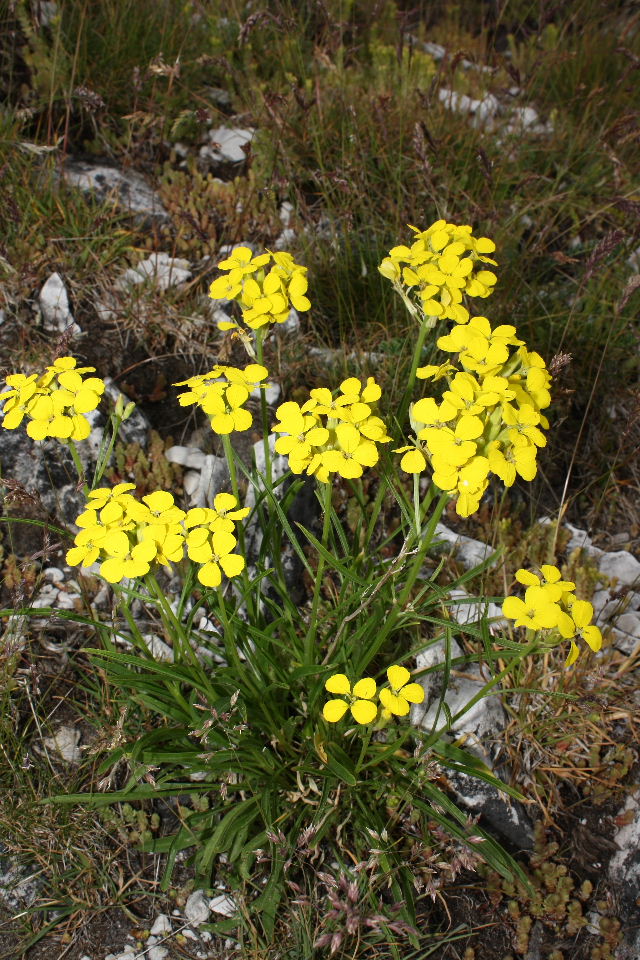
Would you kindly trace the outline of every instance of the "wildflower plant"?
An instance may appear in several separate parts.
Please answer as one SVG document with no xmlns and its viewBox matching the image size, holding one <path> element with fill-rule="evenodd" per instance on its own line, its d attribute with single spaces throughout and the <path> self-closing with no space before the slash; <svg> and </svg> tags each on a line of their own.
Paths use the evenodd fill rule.
<svg viewBox="0 0 640 960">
<path fill-rule="evenodd" d="M 100 378 L 94 377 L 83 379 L 83 374 L 95 371 L 93 367 L 77 367 L 75 358 L 63 357 L 56 360 L 40 375 L 15 374 L 8 376 L 6 382 L 10 389 L 4 395 L 4 418 L 1 425 L 7 429 L 16 429 L 27 418 L 27 433 L 33 440 L 41 441 L 49 437 L 65 440 L 84 440 L 90 435 L 91 427 L 85 415 L 97 407 L 106 386 Z"/>
<path fill-rule="evenodd" d="M 138 498 L 132 483 L 89 489 L 66 562 L 93 571 L 113 589 L 120 621 L 99 626 L 102 645 L 86 651 L 129 713 L 128 741 L 109 750 L 99 770 L 109 783 L 125 757 L 129 778 L 120 790 L 58 798 L 58 802 L 103 804 L 189 794 L 195 806 L 172 834 L 145 840 L 145 848 L 166 854 L 165 888 L 179 851 L 190 849 L 198 880 L 208 886 L 223 854 L 239 882 L 260 891 L 250 905 L 267 938 L 273 937 L 278 906 L 294 882 L 282 845 L 344 862 L 346 852 L 364 863 L 377 856 L 398 913 L 394 929 L 418 945 L 414 875 L 401 854 L 402 823 L 411 822 L 415 842 L 428 848 L 435 830 L 467 848 L 508 879 L 525 875 L 490 834 L 476 826 L 443 790 L 439 770 L 450 765 L 514 797 L 519 796 L 463 745 L 450 743 L 449 730 L 479 701 L 502 686 L 517 662 L 543 645 L 570 639 L 572 663 L 579 638 L 596 650 L 601 640 L 590 623 L 592 609 L 552 567 L 518 574 L 526 598 L 507 598 L 503 613 L 528 629 L 526 640 L 491 641 L 486 621 L 458 626 L 446 613 L 457 580 L 444 587 L 424 568 L 444 509 L 451 498 L 465 517 L 476 509 L 493 473 L 506 485 L 535 476 L 537 452 L 544 447 L 550 378 L 543 360 L 519 339 L 514 328 L 471 315 L 463 298 L 490 295 L 493 242 L 441 220 L 416 236 L 412 246 L 395 248 L 381 266 L 420 323 L 407 388 L 394 425 L 375 377 L 312 387 L 303 403 L 286 400 L 269 416 L 263 391 L 269 374 L 261 359 L 266 328 L 285 319 L 290 306 L 308 309 L 306 271 L 288 254 L 235 249 L 219 266 L 225 273 L 212 284 L 211 296 L 239 301 L 245 325 L 254 333 L 259 360 L 242 369 L 222 365 L 181 382 L 180 404 L 200 407 L 224 445 L 231 485 L 206 506 L 188 509 L 165 489 Z M 432 729 L 411 726 L 411 713 L 426 697 L 414 656 L 437 643 L 449 651 L 439 668 L 448 676 L 454 635 L 466 642 L 466 660 L 481 659 L 489 678 L 467 704 L 452 716 L 444 682 Z M 254 425 L 246 402 L 258 389 L 266 466 L 259 472 L 239 460 L 230 438 Z M 314 487 L 322 513 L 321 533 L 291 522 L 291 506 L 304 485 Z M 9 421 L 31 412 L 36 380 L 24 379 L 11 386 Z M 133 604 L 142 605 L 171 653 L 172 663 L 157 662 Z M 419 369 L 422 343 L 437 321 L 442 364 Z M 350 493 L 359 513 L 354 532 L 332 501 L 337 487 Z M 292 596 L 290 557 L 296 557 L 307 593 L 302 599 Z M 52 379 L 86 406 L 89 396 L 55 372 Z M 288 474 L 272 481 L 272 449 L 289 464 Z M 383 531 L 385 502 L 397 505 L 391 531 Z M 133 651 L 124 653 L 116 646 L 116 630 L 126 630 Z M 440 395 L 413 397 L 416 379 Z M 165 573 L 181 585 L 176 596 L 167 596 Z M 375 481 L 367 498 L 362 480 L 366 470 Z M 410 403 L 410 437 L 400 435 Z M 402 453 L 399 461 L 386 454 L 391 442 Z M 413 475 L 413 490 L 407 490 L 405 473 Z M 245 536 L 252 524 L 261 536 Z"/>
<path fill-rule="evenodd" d="M 213 300 L 228 300 L 237 302 L 240 306 L 243 323 L 254 332 L 271 324 L 282 324 L 287 320 L 292 307 L 301 313 L 310 309 L 310 302 L 306 295 L 308 284 L 306 276 L 307 268 L 295 263 L 291 254 L 285 251 L 265 253 L 255 257 L 249 247 L 239 246 L 234 249 L 229 257 L 219 263 L 218 268 L 226 272 L 211 284 L 209 295 Z M 218 322 L 219 329 L 226 331 L 238 329 L 238 324 L 231 320 Z"/>
<path fill-rule="evenodd" d="M 506 598 L 502 607 L 504 616 L 515 621 L 515 626 L 524 628 L 540 635 L 544 643 L 554 646 L 565 640 L 570 640 L 570 647 L 565 666 L 571 666 L 578 658 L 582 649 L 576 641 L 581 639 L 594 653 L 602 648 L 602 635 L 600 629 L 592 623 L 594 610 L 590 602 L 578 599 L 575 592 L 575 583 L 563 580 L 560 570 L 552 564 L 542 564 L 539 575 L 527 569 L 519 569 L 515 576 L 518 582 L 526 587 L 524 600 L 512 595 Z"/>
</svg>

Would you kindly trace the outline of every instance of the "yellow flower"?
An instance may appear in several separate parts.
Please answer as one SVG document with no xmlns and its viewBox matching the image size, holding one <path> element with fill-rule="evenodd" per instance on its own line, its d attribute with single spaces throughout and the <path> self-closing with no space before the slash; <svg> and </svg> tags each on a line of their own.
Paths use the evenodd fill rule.
<svg viewBox="0 0 640 960">
<path fill-rule="evenodd" d="M 3 427 L 14 430 L 28 416 L 27 433 L 33 440 L 40 441 L 49 437 L 65 440 L 84 440 L 90 435 L 91 427 L 85 415 L 97 407 L 106 386 L 100 378 L 92 377 L 83 380 L 82 374 L 94 371 L 93 367 L 76 368 L 76 360 L 70 356 L 58 359 L 41 374 L 28 376 L 21 374 L 10 375 L 6 381 L 11 389 L 3 395 L 4 409 Z"/>
<path fill-rule="evenodd" d="M 384 709 L 384 715 L 391 715 L 404 716 L 408 714 L 410 709 L 410 703 L 418 704 L 423 702 L 425 694 L 421 685 L 417 683 L 409 683 L 411 674 L 404 666 L 393 665 L 387 669 L 387 677 L 391 689 L 382 688 L 379 693 L 379 697 Z"/>
<path fill-rule="evenodd" d="M 525 602 L 513 597 L 506 598 L 503 604 L 503 614 L 516 620 L 516 626 L 526 626 L 532 629 L 548 631 L 547 642 L 554 644 L 568 638 L 572 644 L 564 666 L 573 665 L 581 650 L 575 641 L 576 637 L 581 638 L 594 653 L 602 648 L 602 635 L 600 629 L 591 623 L 594 611 L 591 603 L 577 599 L 574 592 L 576 584 L 561 579 L 561 572 L 555 565 L 543 564 L 540 569 L 543 579 L 529 570 L 519 569 L 515 575 L 518 582 L 526 586 Z"/>
<path fill-rule="evenodd" d="M 375 443 L 362 437 L 359 431 L 354 425 L 347 423 L 339 423 L 335 429 L 337 447 L 321 454 L 322 465 L 332 472 L 336 472 L 346 478 L 357 478 L 362 476 L 364 466 L 373 466 L 378 460 L 378 454 Z"/>
<path fill-rule="evenodd" d="M 218 278 L 211 284 L 209 296 L 214 299 L 236 300 L 240 304 L 243 322 L 255 331 L 270 323 L 282 323 L 286 321 L 292 307 L 301 312 L 310 309 L 311 304 L 306 295 L 308 284 L 306 277 L 306 267 L 296 264 L 291 254 L 284 251 L 268 252 L 254 257 L 249 247 L 239 246 L 233 250 L 231 256 L 219 263 L 217 267 L 229 273 Z M 222 331 L 237 328 L 236 322 L 222 320 L 217 324 Z M 267 272 L 266 267 L 272 260 L 274 265 Z"/>
<path fill-rule="evenodd" d="M 565 667 L 573 664 L 579 656 L 580 650 L 573 638 L 576 634 L 588 645 L 593 652 L 600 651 L 602 644 L 602 635 L 600 629 L 591 623 L 594 613 L 592 604 L 588 602 L 569 597 L 569 610 L 571 619 L 575 627 L 575 631 L 571 636 L 571 646 L 569 654 L 565 662 Z"/>
<path fill-rule="evenodd" d="M 264 381 L 268 375 L 267 368 L 258 364 L 250 364 L 243 370 L 229 366 L 218 365 L 204 375 L 199 375 L 174 384 L 174 386 L 186 385 L 189 389 L 177 396 L 181 406 L 197 404 L 209 418 L 212 429 L 217 435 L 226 435 L 235 431 L 241 432 L 250 428 L 253 422 L 252 413 L 243 407 L 255 387 L 263 389 L 266 385 Z"/>
<path fill-rule="evenodd" d="M 125 577 L 134 578 L 143 576 L 149 572 L 151 564 L 155 558 L 157 552 L 155 543 L 152 539 L 133 544 L 127 534 L 123 531 L 108 532 L 101 543 L 101 549 L 108 555 L 100 567 L 100 574 L 110 583 L 117 584 Z"/>
<path fill-rule="evenodd" d="M 377 706 L 372 702 L 376 693 L 376 685 L 374 680 L 370 678 L 364 678 L 356 682 L 352 691 L 350 682 L 345 674 L 334 674 L 325 681 L 325 688 L 329 693 L 340 694 L 348 699 L 333 699 L 324 704 L 323 715 L 328 722 L 334 723 L 340 721 L 349 708 L 355 721 L 360 724 L 369 724 L 377 717 Z"/>
<path fill-rule="evenodd" d="M 276 439 L 275 448 L 278 453 L 287 456 L 292 460 L 299 463 L 307 462 L 311 457 L 313 448 L 325 445 L 329 437 L 328 431 L 313 414 L 304 413 L 300 405 L 293 401 L 289 401 L 280 405 L 275 412 L 279 422 L 271 428 L 276 433 L 281 433 L 285 435 Z"/>
<path fill-rule="evenodd" d="M 211 587 L 218 587 L 222 580 L 222 571 L 229 578 L 239 575 L 245 567 L 245 561 L 242 555 L 231 553 L 237 544 L 237 540 L 231 533 L 221 530 L 211 531 L 208 526 L 199 526 L 189 531 L 186 538 L 187 552 L 190 559 L 202 565 L 198 573 L 198 579 L 203 585 Z"/>
<path fill-rule="evenodd" d="M 142 503 L 128 493 L 135 485 L 124 483 L 111 488 L 99 488 L 89 493 L 86 508 L 76 519 L 76 523 L 81 529 L 74 539 L 75 546 L 67 552 L 67 562 L 71 565 L 89 566 L 99 560 L 103 561 L 99 572 L 108 582 L 119 583 L 124 577 L 133 578 L 144 576 L 155 562 L 167 565 L 182 559 L 184 552 L 184 527 L 185 513 L 175 505 L 173 495 L 165 491 L 157 491 L 145 496 Z"/>
<path fill-rule="evenodd" d="M 557 626 L 558 620 L 559 608 L 542 586 L 533 585 L 527 588 L 524 601 L 516 597 L 507 597 L 503 603 L 502 611 L 505 617 L 515 620 L 515 626 L 523 626 L 533 630 L 548 629 Z"/>
<path fill-rule="evenodd" d="M 473 238 L 471 227 L 467 225 L 457 226 L 440 219 L 424 231 L 412 226 L 415 236 L 411 246 L 400 245 L 393 248 L 379 266 L 380 273 L 392 282 L 412 311 L 418 307 L 425 318 L 445 317 L 465 324 L 470 314 L 462 304 L 462 295 L 486 297 L 490 295 L 497 279 L 494 273 L 484 268 L 484 264 L 496 264 L 484 254 L 494 251 L 495 245 L 488 237 Z"/>
<path fill-rule="evenodd" d="M 332 473 L 338 473 L 347 478 L 361 477 L 364 467 L 373 466 L 379 459 L 377 444 L 390 442 L 392 438 L 387 435 L 384 422 L 372 412 L 381 394 L 380 388 L 373 377 L 369 377 L 365 385 L 357 378 L 349 378 L 340 384 L 340 394 L 336 399 L 328 388 L 313 388 L 309 399 L 301 406 L 291 400 L 279 406 L 276 412 L 279 422 L 272 428 L 274 432 L 285 434 L 276 441 L 276 451 L 289 457 L 289 467 L 295 475 L 305 471 L 310 475 L 315 475 L 320 482 L 329 482 Z"/>
</svg>

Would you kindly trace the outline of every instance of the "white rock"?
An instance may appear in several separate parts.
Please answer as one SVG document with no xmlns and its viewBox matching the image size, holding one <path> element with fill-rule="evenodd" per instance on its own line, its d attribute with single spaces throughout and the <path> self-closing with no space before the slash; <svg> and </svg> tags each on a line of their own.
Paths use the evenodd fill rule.
<svg viewBox="0 0 640 960">
<path fill-rule="evenodd" d="M 46 583 L 41 588 L 36 598 L 32 601 L 31 606 L 36 609 L 41 609 L 54 606 L 57 602 L 59 591 L 55 585 Z"/>
<path fill-rule="evenodd" d="M 504 713 L 497 693 L 493 693 L 477 702 L 452 723 L 451 729 L 454 733 L 474 735 L 481 743 L 496 738 L 504 726 Z M 465 708 L 470 701 L 482 688 L 486 682 L 476 665 L 471 665 L 466 668 L 467 673 L 476 675 L 477 679 L 458 677 L 451 677 L 445 700 L 453 717 Z M 416 721 L 419 726 L 429 731 L 434 728 L 439 700 L 429 702 L 420 716 L 416 709 Z M 445 725 L 446 718 L 441 710 L 437 722 L 437 729 Z"/>
<path fill-rule="evenodd" d="M 223 894 L 212 898 L 209 902 L 209 907 L 211 911 L 226 916 L 233 916 L 237 911 L 237 907 L 232 897 Z"/>
<path fill-rule="evenodd" d="M 165 457 L 170 462 L 182 465 L 196 470 L 200 470 L 204 464 L 206 456 L 203 451 L 196 447 L 175 445 L 169 448 L 165 452 Z"/>
<path fill-rule="evenodd" d="M 493 551 L 491 547 L 479 541 L 457 533 L 451 530 L 442 523 L 438 523 L 435 532 L 437 537 L 455 547 L 455 555 L 462 563 L 468 569 L 476 566 L 484 561 Z"/>
<path fill-rule="evenodd" d="M 508 622 L 502 615 L 501 607 L 492 602 L 482 601 L 476 598 L 472 598 L 464 589 L 455 589 L 450 591 L 449 597 L 453 599 L 454 603 L 447 603 L 447 607 L 455 621 L 462 625 L 480 622 L 483 618 L 488 617 L 492 622 L 492 626 L 504 626 Z"/>
<path fill-rule="evenodd" d="M 174 258 L 164 252 L 152 253 L 147 259 L 140 262 L 136 266 L 125 271 L 115 284 L 116 288 L 122 290 L 151 280 L 156 287 L 163 291 L 183 283 L 190 279 L 192 275 L 189 261 L 179 258 Z"/>
<path fill-rule="evenodd" d="M 201 482 L 201 477 L 199 471 L 190 471 L 183 476 L 183 486 L 185 494 L 190 498 L 190 504 L 192 507 L 199 498 L 198 493 Z"/>
<path fill-rule="evenodd" d="M 184 914 L 187 920 L 191 923 L 195 925 L 205 922 L 209 918 L 210 910 L 208 900 L 202 890 L 197 890 L 190 895 L 185 905 Z"/>
<path fill-rule="evenodd" d="M 168 956 L 169 952 L 168 948 L 163 946 L 159 946 L 153 945 L 144 952 L 148 960 L 163 960 Z"/>
<path fill-rule="evenodd" d="M 619 882 L 624 882 L 628 890 L 638 890 L 640 882 L 640 791 L 636 790 L 634 794 L 628 796 L 623 807 L 620 811 L 616 820 L 630 820 L 616 831 L 613 839 L 618 848 L 609 862 L 608 872 L 610 877 Z"/>
<path fill-rule="evenodd" d="M 81 599 L 80 595 L 77 593 L 61 591 L 58 593 L 56 605 L 59 609 L 68 610 L 74 610 L 77 601 Z"/>
<path fill-rule="evenodd" d="M 488 94 L 481 100 L 476 102 L 473 110 L 474 116 L 474 126 L 481 127 L 486 125 L 491 126 L 493 120 L 499 111 L 500 107 L 498 99 L 492 94 Z"/>
<path fill-rule="evenodd" d="M 130 170 L 125 173 L 116 168 L 69 158 L 66 162 L 63 171 L 63 177 L 69 184 L 87 192 L 95 193 L 103 200 L 112 198 L 121 206 L 133 213 L 140 215 L 144 219 L 150 217 L 155 220 L 169 220 L 169 215 L 163 207 L 158 196 L 140 174 Z"/>
<path fill-rule="evenodd" d="M 54 272 L 47 280 L 41 290 L 38 299 L 38 303 L 45 330 L 70 333 L 74 337 L 82 332 L 79 326 L 75 323 L 71 312 L 66 288 L 62 279 L 58 273 Z"/>
<path fill-rule="evenodd" d="M 567 554 L 571 554 L 575 550 L 583 550 L 590 556 L 596 558 L 601 556 L 605 552 L 598 548 L 593 546 L 591 538 L 586 531 L 576 527 L 569 523 L 564 523 L 564 528 L 570 532 L 571 536 L 566 548 Z M 553 522 L 548 518 L 544 518 L 539 521 L 542 524 L 547 525 Z"/>
<path fill-rule="evenodd" d="M 296 237 L 296 232 L 291 228 L 285 228 L 279 235 L 274 242 L 273 247 L 276 251 L 285 250 L 289 249 L 295 241 Z"/>
<path fill-rule="evenodd" d="M 217 305 L 221 302 L 227 303 L 230 301 L 221 301 L 210 299 L 209 298 L 208 311 L 211 319 L 216 325 L 229 323 L 230 322 L 234 322 L 232 316 L 223 309 Z"/>
<path fill-rule="evenodd" d="M 299 332 L 300 326 L 300 319 L 297 311 L 293 308 L 291 308 L 287 319 L 283 324 L 277 325 L 278 330 L 286 334 L 294 334 Z"/>
<path fill-rule="evenodd" d="M 631 611 L 620 615 L 615 621 L 615 626 L 612 631 L 612 638 L 614 646 L 627 655 L 632 654 L 640 643 L 640 613 Z"/>
<path fill-rule="evenodd" d="M 148 647 L 151 654 L 156 661 L 167 662 L 174 663 L 174 651 L 170 646 L 154 634 L 142 634 L 142 636 Z"/>
<path fill-rule="evenodd" d="M 452 731 L 476 736 L 481 741 L 485 738 L 496 737 L 504 725 L 504 713 L 496 693 L 476 703 L 451 726 Z M 466 677 L 451 677 L 445 697 L 445 701 L 454 717 L 481 690 L 487 680 L 475 663 L 464 667 L 457 663 L 453 670 L 464 670 Z M 434 728 L 441 689 L 441 671 L 433 670 L 418 680 L 425 690 L 425 699 L 422 704 L 412 705 L 411 720 L 413 724 L 429 731 Z M 445 644 L 441 642 L 430 646 L 416 656 L 416 670 L 430 668 L 445 662 Z M 456 641 L 452 638 L 450 652 L 452 662 L 463 657 L 463 651 Z M 441 709 L 437 719 L 437 728 L 443 727 L 447 719 Z"/>
<path fill-rule="evenodd" d="M 58 4 L 53 0 L 41 0 L 33 12 L 37 18 L 40 27 L 47 27 L 51 26 L 53 22 L 58 15 Z"/>
<path fill-rule="evenodd" d="M 604 553 L 601 557 L 598 565 L 601 572 L 607 576 L 617 581 L 617 585 L 632 586 L 636 585 L 640 586 L 640 563 L 633 555 L 626 551 L 615 551 L 617 552 Z"/>
<path fill-rule="evenodd" d="M 52 752 L 57 752 L 59 756 L 68 762 L 72 763 L 76 763 L 81 761 L 83 755 L 78 745 L 81 737 L 80 731 L 76 727 L 65 725 L 61 725 L 54 733 L 52 737 L 43 739 L 43 746 L 48 750 Z"/>
<path fill-rule="evenodd" d="M 513 112 L 515 118 L 519 120 L 524 128 L 529 128 L 534 126 L 539 123 L 539 116 L 537 112 L 533 107 L 527 106 L 523 107 L 515 108 Z"/>
<path fill-rule="evenodd" d="M 440 88 L 438 92 L 438 98 L 447 108 L 460 113 L 472 113 L 479 102 L 470 97 L 465 94 L 461 94 L 448 88 Z"/>
<path fill-rule="evenodd" d="M 200 150 L 200 157 L 214 164 L 225 163 L 241 163 L 246 160 L 247 154 L 244 147 L 250 143 L 255 132 L 251 129 L 219 127 L 208 131 L 210 145 L 203 146 Z"/>
<path fill-rule="evenodd" d="M 294 210 L 293 204 L 287 201 L 285 201 L 280 205 L 279 216 L 284 228 L 289 227 Z"/>
<path fill-rule="evenodd" d="M 595 618 L 604 622 L 613 614 L 616 608 L 619 609 L 620 605 L 618 601 L 611 601 L 609 590 L 601 589 L 595 591 L 590 600 L 593 606 Z"/>
<path fill-rule="evenodd" d="M 275 383 L 270 383 L 264 390 L 264 394 L 268 405 L 274 405 L 280 397 L 281 391 L 279 384 Z M 262 392 L 261 388 L 257 387 L 251 392 L 251 396 L 257 399 L 259 399 Z"/>
<path fill-rule="evenodd" d="M 421 46 L 424 52 L 428 53 L 434 60 L 439 61 L 445 58 L 446 53 L 446 49 L 439 44 L 431 42 L 422 42 Z"/>
<path fill-rule="evenodd" d="M 338 365 L 342 368 L 345 359 L 355 363 L 370 363 L 375 364 L 381 362 L 385 359 L 385 355 L 381 353 L 373 351 L 351 351 L 345 354 L 345 352 L 336 348 L 316 347 L 311 347 L 307 350 L 309 355 L 323 360 L 329 365 Z"/>
<path fill-rule="evenodd" d="M 49 581 L 53 583 L 58 583 L 64 581 L 65 575 L 63 571 L 59 567 L 51 566 L 46 568 L 43 574 L 45 580 Z"/>
<path fill-rule="evenodd" d="M 213 455 L 206 455 L 200 472 L 190 471 L 183 477 L 183 486 L 191 507 L 203 507 L 211 505 L 216 494 L 221 491 L 228 480 L 229 476 L 228 468 L 225 459 Z"/>
<path fill-rule="evenodd" d="M 150 930 L 150 934 L 154 936 L 162 936 L 170 934 L 172 931 L 172 927 L 171 922 L 167 915 L 163 914 L 159 914 L 156 918 Z"/>
</svg>

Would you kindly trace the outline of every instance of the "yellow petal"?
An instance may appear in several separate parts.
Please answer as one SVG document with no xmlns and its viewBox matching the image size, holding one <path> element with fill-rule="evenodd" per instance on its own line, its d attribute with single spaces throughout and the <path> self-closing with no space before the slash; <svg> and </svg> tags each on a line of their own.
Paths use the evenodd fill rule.
<svg viewBox="0 0 640 960">
<path fill-rule="evenodd" d="M 403 687 L 401 693 L 402 697 L 412 703 L 423 703 L 425 694 L 423 687 L 417 683 L 409 683 Z"/>
<path fill-rule="evenodd" d="M 346 675 L 342 674 L 335 674 L 328 678 L 325 683 L 325 689 L 329 692 L 339 694 L 344 694 L 349 695 L 351 691 L 351 685 Z"/>
<path fill-rule="evenodd" d="M 333 699 L 324 704 L 323 711 L 323 716 L 326 721 L 333 723 L 338 722 L 344 715 L 347 710 L 347 703 L 343 700 Z"/>
<path fill-rule="evenodd" d="M 367 724 L 372 722 L 375 718 L 377 714 L 377 705 L 370 700 L 356 700 L 351 706 L 351 713 L 358 724 Z"/>
<path fill-rule="evenodd" d="M 204 585 L 214 588 L 219 586 L 221 582 L 221 573 L 218 564 L 214 562 L 210 562 L 202 566 L 198 573 L 198 580 Z"/>
<path fill-rule="evenodd" d="M 363 678 L 356 683 L 353 688 L 353 695 L 356 697 L 372 700 L 375 695 L 376 691 L 376 682 L 371 678 Z"/>
<path fill-rule="evenodd" d="M 387 670 L 387 676 L 392 689 L 396 692 L 400 690 L 410 679 L 410 673 L 404 666 L 392 665 Z"/>
<path fill-rule="evenodd" d="M 571 666 L 578 658 L 579 654 L 579 649 L 577 645 L 571 640 L 571 649 L 569 654 L 565 662 L 565 667 Z"/>
</svg>

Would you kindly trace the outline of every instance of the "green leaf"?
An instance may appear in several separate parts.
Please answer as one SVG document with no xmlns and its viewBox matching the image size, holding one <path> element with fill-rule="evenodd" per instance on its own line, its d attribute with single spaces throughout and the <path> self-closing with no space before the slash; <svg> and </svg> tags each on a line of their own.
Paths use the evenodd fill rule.
<svg viewBox="0 0 640 960">
<path fill-rule="evenodd" d="M 342 574 L 347 579 L 355 583 L 364 588 L 370 586 L 370 582 L 357 576 L 348 569 L 344 564 L 340 563 L 332 553 L 308 530 L 301 523 L 296 523 L 296 525 L 315 548 L 323 557 L 328 565 Z"/>
<path fill-rule="evenodd" d="M 267 938 L 272 939 L 277 910 L 284 894 L 284 886 L 281 877 L 282 867 L 280 863 L 276 863 L 265 888 L 258 898 L 251 904 L 252 910 L 262 914 L 261 919 Z"/>
<path fill-rule="evenodd" d="M 232 807 L 223 817 L 198 857 L 200 867 L 209 870 L 215 856 L 223 852 L 227 853 L 230 849 L 237 831 L 241 828 L 248 825 L 260 814 L 256 797 L 250 797 Z"/>
<path fill-rule="evenodd" d="M 357 778 L 355 774 L 355 769 L 351 760 L 344 750 L 334 743 L 325 744 L 328 759 L 326 765 L 331 772 L 341 780 L 350 786 L 355 786 L 357 782 Z"/>
</svg>

